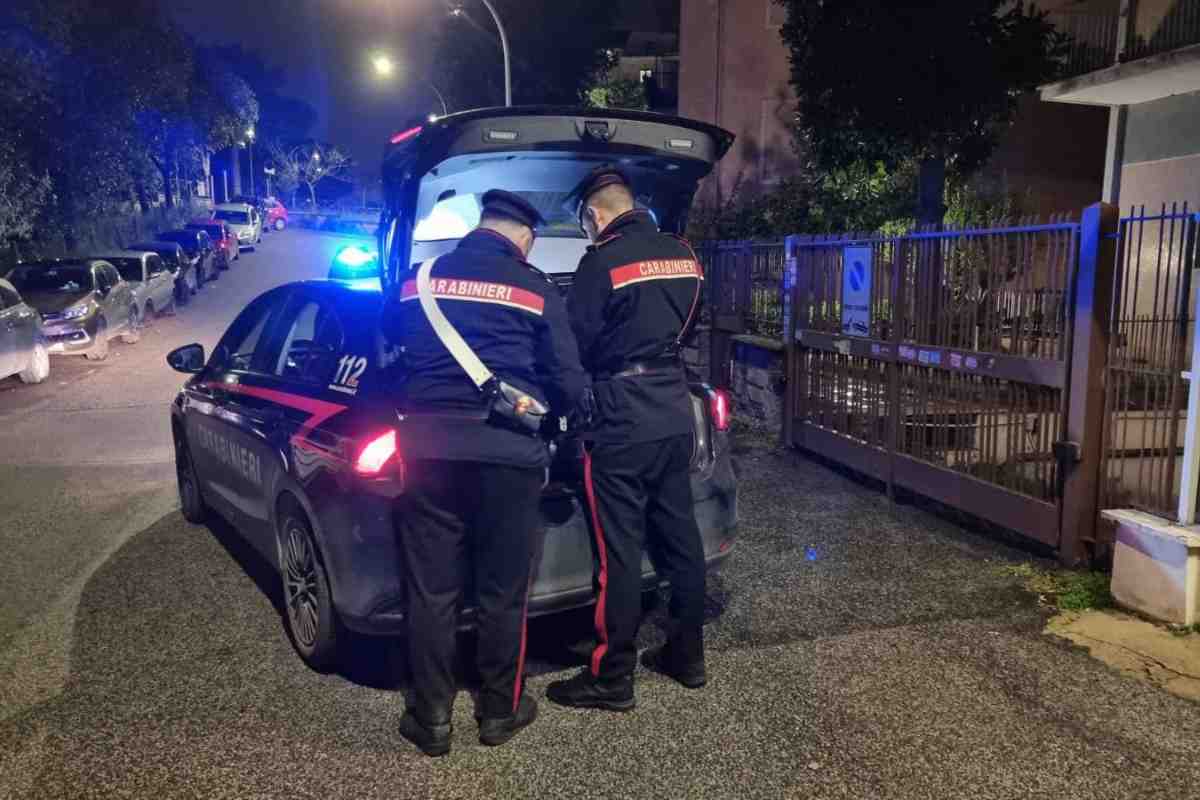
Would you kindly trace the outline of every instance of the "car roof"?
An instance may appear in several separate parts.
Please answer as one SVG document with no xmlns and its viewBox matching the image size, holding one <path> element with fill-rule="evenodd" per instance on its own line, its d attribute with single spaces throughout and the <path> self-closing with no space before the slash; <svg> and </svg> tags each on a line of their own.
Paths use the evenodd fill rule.
<svg viewBox="0 0 1200 800">
<path fill-rule="evenodd" d="M 225 203 L 215 205 L 213 210 L 242 211 L 247 211 L 253 207 L 251 203 L 237 202 Z"/>
<path fill-rule="evenodd" d="M 101 259 L 124 258 L 140 258 L 151 253 L 147 251 L 141 251 L 129 249 L 118 251 L 113 251 L 95 255 L 94 258 Z"/>
</svg>

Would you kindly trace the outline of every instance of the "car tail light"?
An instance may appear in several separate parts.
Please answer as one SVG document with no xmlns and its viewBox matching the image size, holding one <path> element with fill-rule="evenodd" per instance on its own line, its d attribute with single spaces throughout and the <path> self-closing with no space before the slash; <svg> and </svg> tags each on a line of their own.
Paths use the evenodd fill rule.
<svg viewBox="0 0 1200 800">
<path fill-rule="evenodd" d="M 710 394 L 710 410 L 715 430 L 724 431 L 728 429 L 732 417 L 731 398 L 725 390 L 719 389 L 713 389 Z"/>
<path fill-rule="evenodd" d="M 354 463 L 354 471 L 361 475 L 374 476 L 379 474 L 387 462 L 397 454 L 397 440 L 396 431 L 390 430 L 370 440 L 360 451 Z"/>
</svg>

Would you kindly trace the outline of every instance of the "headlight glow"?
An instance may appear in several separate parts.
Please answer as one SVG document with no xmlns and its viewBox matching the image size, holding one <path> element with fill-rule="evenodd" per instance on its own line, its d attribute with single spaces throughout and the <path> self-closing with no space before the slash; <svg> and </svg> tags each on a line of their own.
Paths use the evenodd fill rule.
<svg viewBox="0 0 1200 800">
<path fill-rule="evenodd" d="M 84 317 L 89 313 L 90 309 L 87 303 L 70 306 L 62 312 L 62 318 L 67 320 L 78 319 Z"/>
</svg>

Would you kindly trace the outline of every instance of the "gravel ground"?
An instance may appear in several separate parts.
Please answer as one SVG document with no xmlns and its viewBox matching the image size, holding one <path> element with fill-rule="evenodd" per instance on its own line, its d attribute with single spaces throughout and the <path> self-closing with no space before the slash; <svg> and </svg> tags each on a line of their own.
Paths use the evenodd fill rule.
<svg viewBox="0 0 1200 800">
<path fill-rule="evenodd" d="M 710 585 L 709 688 L 693 693 L 654 675 L 640 679 L 637 712 L 623 716 L 566 710 L 542 702 L 540 720 L 506 747 L 489 749 L 477 745 L 469 694 L 459 696 L 456 747 L 448 759 L 430 760 L 416 754 L 394 731 L 403 695 L 401 659 L 390 641 L 354 640 L 354 661 L 343 674 L 319 675 L 305 669 L 290 649 L 278 617 L 277 590 L 269 569 L 225 527 L 194 528 L 172 514 L 130 540 L 92 576 L 79 602 L 69 678 L 62 693 L 0 723 L 0 797 L 395 798 L 590 797 L 1019 798 L 1184 798 L 1200 780 L 1192 748 L 1200 732 L 1200 707 L 1124 678 L 1040 631 L 1044 621 L 1036 602 L 997 567 L 1025 555 L 911 506 L 892 506 L 877 492 L 789 452 L 750 442 L 739 455 L 743 525 L 738 550 Z M 532 691 L 540 698 L 548 682 L 583 662 L 588 615 L 576 613 L 532 625 Z M 647 644 L 661 638 L 662 613 L 654 609 L 643 633 Z"/>
</svg>

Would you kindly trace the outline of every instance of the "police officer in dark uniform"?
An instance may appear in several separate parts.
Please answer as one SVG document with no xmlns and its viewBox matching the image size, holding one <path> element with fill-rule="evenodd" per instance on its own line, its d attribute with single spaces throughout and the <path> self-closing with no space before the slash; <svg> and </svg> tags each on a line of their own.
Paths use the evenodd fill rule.
<svg viewBox="0 0 1200 800">
<path fill-rule="evenodd" d="M 635 707 L 633 677 L 637 659 L 635 640 L 640 621 L 642 548 L 649 546 L 658 570 L 671 580 L 671 629 L 667 644 L 643 653 L 643 666 L 670 676 L 691 689 L 705 684 L 702 622 L 705 586 L 703 543 L 694 517 L 690 473 L 694 434 L 691 398 L 679 351 L 698 313 L 701 268 L 686 241 L 660 232 L 650 212 L 636 208 L 629 180 L 616 169 L 603 166 L 589 175 L 577 190 L 580 224 L 594 242 L 580 264 L 566 303 L 584 367 L 593 376 L 595 413 L 586 439 L 585 480 L 598 554 L 598 592 L 595 623 L 598 642 L 588 668 L 571 679 L 550 684 L 548 698 L 563 705 L 625 711 Z"/>
<path fill-rule="evenodd" d="M 489 412 L 495 398 L 480 390 L 440 339 L 420 303 L 415 270 L 388 304 L 383 323 L 389 339 L 401 346 L 405 377 L 399 387 L 399 404 L 405 419 L 399 433 L 408 484 L 398 517 L 399 541 L 406 564 L 408 603 L 408 650 L 412 681 L 410 702 L 400 724 L 401 734 L 430 756 L 448 754 L 451 742 L 451 713 L 456 690 L 454 666 L 458 614 L 466 585 L 474 585 L 479 600 L 477 663 L 482 685 L 476 710 L 482 744 L 501 745 L 536 718 L 536 702 L 522 690 L 527 600 L 543 532 L 538 502 L 549 458 L 546 440 Z M 495 377 L 565 416 L 578 402 L 586 382 L 562 297 L 547 277 L 525 261 L 542 218 L 521 196 L 492 190 L 483 196 L 481 224 L 433 266 L 428 285 L 445 317 Z"/>
</svg>

